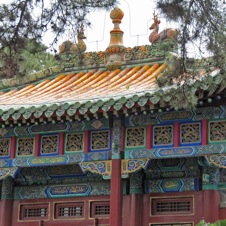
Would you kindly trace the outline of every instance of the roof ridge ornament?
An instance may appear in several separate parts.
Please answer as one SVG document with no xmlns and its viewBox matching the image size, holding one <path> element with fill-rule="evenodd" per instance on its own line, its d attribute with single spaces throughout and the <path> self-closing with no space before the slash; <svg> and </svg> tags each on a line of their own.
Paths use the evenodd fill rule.
<svg viewBox="0 0 226 226">
<path fill-rule="evenodd" d="M 83 23 L 82 23 L 77 31 L 77 43 L 73 43 L 72 41 L 68 40 L 63 42 L 59 47 L 59 54 L 72 54 L 81 53 L 81 54 L 85 52 L 86 50 L 86 43 L 82 40 L 87 38 L 86 37 L 84 34 L 84 30 L 85 31 Z"/>
<path fill-rule="evenodd" d="M 113 30 L 110 31 L 110 43 L 106 50 L 106 66 L 107 70 L 109 70 L 120 69 L 122 65 L 124 62 L 124 57 L 125 47 L 123 43 L 123 36 L 124 32 L 120 29 L 120 26 L 119 26 L 124 15 L 123 11 L 119 8 L 115 8 L 111 11 L 110 16 L 111 20 L 112 18 L 112 24 L 113 22 L 114 26 Z"/>
<path fill-rule="evenodd" d="M 159 33 L 159 25 L 161 22 L 158 18 L 158 14 L 155 14 L 155 10 L 153 14 L 154 18 L 153 19 L 154 21 L 149 30 L 153 30 L 150 35 L 149 38 L 149 40 L 152 44 L 156 42 L 159 42 L 166 39 L 170 39 L 175 40 L 177 39 L 178 31 L 176 29 L 170 28 L 165 29 Z"/>
</svg>

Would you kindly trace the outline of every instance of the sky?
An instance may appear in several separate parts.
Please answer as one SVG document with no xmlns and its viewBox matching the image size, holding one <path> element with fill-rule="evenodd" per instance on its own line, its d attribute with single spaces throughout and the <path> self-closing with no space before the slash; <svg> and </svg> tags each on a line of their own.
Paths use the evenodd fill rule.
<svg viewBox="0 0 226 226">
<path fill-rule="evenodd" d="M 120 25 L 121 30 L 124 32 L 123 38 L 125 47 L 133 47 L 139 45 L 143 45 L 150 44 L 148 38 L 151 32 L 149 29 L 153 21 L 153 13 L 155 9 L 155 0 L 119 0 L 119 4 L 118 7 L 124 12 L 124 16 Z M 91 28 L 86 28 L 85 34 L 87 38 L 85 42 L 87 46 L 87 52 L 92 51 L 104 51 L 108 47 L 110 40 L 110 32 L 114 26 L 110 17 L 110 11 L 99 11 L 91 13 L 86 16 L 91 23 Z M 172 27 L 170 23 L 165 21 L 165 19 L 160 17 L 161 21 L 160 27 L 160 31 L 168 27 Z M 65 41 L 66 37 L 65 36 L 65 40 L 61 39 L 59 43 Z"/>
<path fill-rule="evenodd" d="M 149 28 L 153 22 L 153 14 L 154 10 L 158 13 L 161 21 L 159 32 L 167 28 L 177 28 L 177 25 L 168 21 L 164 17 L 163 19 L 156 9 L 156 4 L 154 3 L 158 0 L 118 0 L 119 4 L 118 6 L 124 13 L 124 17 L 120 26 L 121 30 L 125 33 L 123 37 L 125 47 L 132 47 L 140 45 L 150 45 L 148 38 L 151 32 Z M 92 51 L 104 51 L 108 47 L 110 40 L 110 32 L 113 28 L 112 20 L 110 18 L 110 11 L 98 10 L 87 15 L 88 20 L 91 22 L 91 27 L 86 27 L 85 34 L 87 38 L 85 41 L 87 48 L 87 52 Z M 48 34 L 44 37 L 43 42 L 48 46 L 52 42 L 53 38 L 52 34 Z M 59 41 L 54 48 L 58 49 L 58 46 L 64 41 L 69 40 L 66 33 Z M 5 2 L 7 0 L 0 0 L 0 4 Z M 12 0 L 8 0 L 9 3 Z"/>
<path fill-rule="evenodd" d="M 119 4 L 118 6 L 124 13 L 124 17 L 120 26 L 121 30 L 125 33 L 123 37 L 125 47 L 133 47 L 139 45 L 143 45 L 150 44 L 148 38 L 151 32 L 149 29 L 153 21 L 153 13 L 155 9 L 155 2 L 158 0 L 118 0 Z M 98 10 L 87 15 L 88 20 L 91 22 L 91 27 L 86 27 L 85 34 L 87 38 L 85 41 L 87 48 L 87 52 L 92 51 L 104 51 L 108 47 L 110 40 L 110 32 L 113 28 L 112 20 L 110 18 L 110 11 L 102 10 Z M 166 28 L 175 27 L 175 25 L 171 26 L 170 22 L 166 22 L 166 20 L 160 16 L 161 22 L 160 27 L 160 31 Z M 45 43 L 48 47 L 52 41 L 54 37 L 49 33 L 43 38 L 44 45 Z M 69 40 L 66 33 L 58 42 L 55 47 L 57 49 L 60 44 L 64 41 Z M 6 3 L 6 0 L 0 0 L 0 4 Z M 8 0 L 7 3 L 13 2 L 12 0 Z"/>
<path fill-rule="evenodd" d="M 124 12 L 124 16 L 120 25 L 121 30 L 124 32 L 123 38 L 125 47 L 131 47 L 139 45 L 149 44 L 148 38 L 150 34 L 149 28 L 152 22 L 153 12 L 155 8 L 155 4 L 153 0 L 120 0 L 118 7 Z M 110 41 L 110 32 L 113 28 L 113 24 L 110 18 L 110 12 L 99 11 L 91 14 L 87 18 L 91 21 L 92 27 L 87 29 L 86 36 L 87 36 L 86 43 L 87 47 L 87 51 L 95 51 L 104 50 L 107 48 Z"/>
<path fill-rule="evenodd" d="M 118 0 L 119 4 L 118 6 L 124 13 L 124 17 L 120 26 L 121 29 L 124 33 L 124 43 L 125 47 L 132 47 L 140 45 L 150 44 L 148 38 L 151 32 L 149 29 L 152 23 L 153 13 L 155 9 L 155 2 L 158 0 Z M 112 20 L 110 18 L 110 11 L 102 10 L 98 10 L 87 15 L 88 20 L 91 22 L 91 27 L 86 29 L 85 34 L 87 38 L 85 42 L 87 46 L 87 51 L 104 51 L 108 47 L 110 40 L 110 32 L 113 28 Z M 160 16 L 161 22 L 160 27 L 160 31 L 168 27 L 172 27 L 169 22 L 167 23 L 165 19 Z M 49 33 L 43 38 L 44 45 L 45 43 L 48 47 L 52 41 L 54 37 Z M 58 46 L 64 41 L 69 39 L 66 33 L 59 41 L 54 48 L 58 49 Z M 14 0 L 0 0 L 0 4 L 10 3 Z"/>
</svg>

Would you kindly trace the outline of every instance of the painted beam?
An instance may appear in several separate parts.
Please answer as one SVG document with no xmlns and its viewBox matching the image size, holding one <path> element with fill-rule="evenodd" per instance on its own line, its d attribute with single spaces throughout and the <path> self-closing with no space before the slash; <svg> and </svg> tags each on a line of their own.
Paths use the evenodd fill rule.
<svg viewBox="0 0 226 226">
<path fill-rule="evenodd" d="M 203 156 L 208 154 L 212 155 L 213 154 L 225 154 L 226 152 L 226 146 L 225 142 L 220 144 L 211 144 L 203 146 L 202 145 L 192 146 L 173 147 L 169 147 L 163 148 L 165 147 L 158 148 L 154 148 L 147 150 L 138 150 L 140 149 L 133 150 L 129 150 L 125 151 L 125 159 L 139 159 L 143 158 L 158 159 L 164 158 L 185 157 L 194 157 Z"/>
</svg>

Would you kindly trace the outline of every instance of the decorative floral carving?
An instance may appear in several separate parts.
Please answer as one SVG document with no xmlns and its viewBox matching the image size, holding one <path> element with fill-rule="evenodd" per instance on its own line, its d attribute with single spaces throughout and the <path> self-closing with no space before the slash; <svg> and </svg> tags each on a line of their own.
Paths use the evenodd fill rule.
<svg viewBox="0 0 226 226">
<path fill-rule="evenodd" d="M 84 134 L 82 133 L 75 133 L 73 134 L 67 134 L 66 137 L 66 151 L 69 152 L 83 151 L 84 147 Z"/>
<path fill-rule="evenodd" d="M 94 120 L 91 124 L 92 127 L 96 129 L 100 129 L 103 125 L 103 123 L 99 120 Z"/>
<path fill-rule="evenodd" d="M 200 123 L 192 123 L 188 124 L 182 124 L 181 127 L 181 142 L 182 144 L 187 143 L 196 143 L 201 141 L 201 132 Z"/>
<path fill-rule="evenodd" d="M 144 146 L 145 144 L 145 128 L 128 128 L 126 131 L 126 146 L 129 147 L 135 147 Z"/>
<path fill-rule="evenodd" d="M 154 134 L 153 135 L 154 140 L 153 141 L 154 145 L 168 145 L 173 144 L 173 127 L 172 125 L 169 125 L 165 126 L 155 126 L 153 130 Z"/>
<path fill-rule="evenodd" d="M 10 151 L 10 138 L 8 138 L 2 139 L 4 138 L 0 139 L 0 156 L 8 156 Z"/>
<path fill-rule="evenodd" d="M 58 152 L 58 136 L 56 135 L 51 135 L 47 136 L 42 136 L 41 139 L 41 154 L 53 154 Z"/>
<path fill-rule="evenodd" d="M 226 121 L 213 121 L 215 122 L 210 122 L 210 130 L 209 130 L 210 132 L 209 137 L 210 141 L 219 141 L 226 140 Z"/>
<path fill-rule="evenodd" d="M 110 147 L 110 131 L 93 131 L 95 132 L 91 132 L 91 150 L 98 150 L 109 149 Z"/>
<path fill-rule="evenodd" d="M 4 128 L 1 128 L 0 131 L 0 136 L 5 136 L 7 134 L 8 130 Z"/>
<path fill-rule="evenodd" d="M 17 142 L 17 154 L 18 156 L 22 156 L 33 155 L 34 151 L 34 138 L 19 138 Z"/>
</svg>

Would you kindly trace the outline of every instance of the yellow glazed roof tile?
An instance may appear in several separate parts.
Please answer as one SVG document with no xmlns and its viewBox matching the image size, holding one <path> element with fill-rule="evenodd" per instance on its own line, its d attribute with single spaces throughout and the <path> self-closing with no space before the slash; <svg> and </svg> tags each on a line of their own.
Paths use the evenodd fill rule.
<svg viewBox="0 0 226 226">
<path fill-rule="evenodd" d="M 36 85 L 30 84 L 19 90 L 15 89 L 5 93 L 0 94 L 0 98 L 1 106 L 23 106 L 30 107 L 34 105 L 37 106 L 47 105 L 56 103 L 58 104 L 75 101 L 77 102 L 90 100 L 90 101 L 106 99 L 106 98 L 119 97 L 125 95 L 133 95 L 137 93 L 146 91 L 155 85 L 155 77 L 165 68 L 165 64 L 161 65 L 155 64 L 150 66 L 149 64 L 142 66 L 127 67 L 121 70 L 117 69 L 112 71 L 104 71 L 100 70 L 96 71 L 81 72 L 77 73 L 61 74 L 54 79 L 51 80 L 47 79 Z"/>
</svg>

